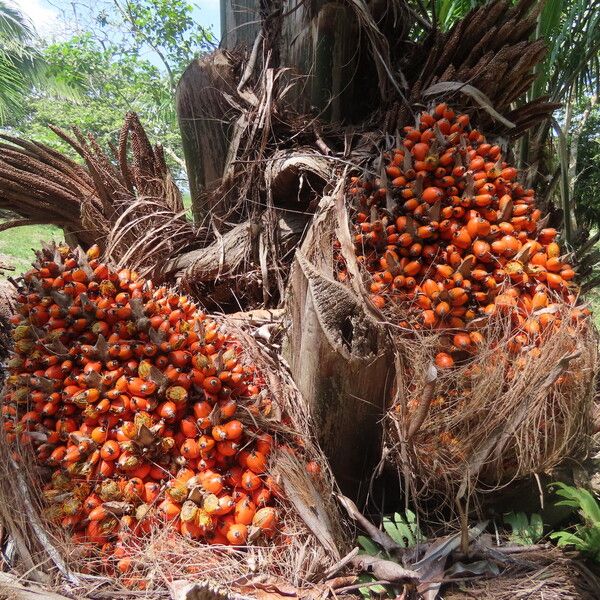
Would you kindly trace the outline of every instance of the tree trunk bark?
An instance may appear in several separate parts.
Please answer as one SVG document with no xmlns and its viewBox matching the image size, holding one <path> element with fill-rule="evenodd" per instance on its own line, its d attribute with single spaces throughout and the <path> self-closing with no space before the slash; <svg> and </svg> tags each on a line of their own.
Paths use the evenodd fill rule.
<svg viewBox="0 0 600 600">
<path fill-rule="evenodd" d="M 344 493 L 360 504 L 367 499 L 371 480 L 375 475 L 382 453 L 382 421 L 386 408 L 385 404 L 394 380 L 393 365 L 383 327 L 368 314 L 363 303 L 346 287 L 333 279 L 333 262 L 331 238 L 333 230 L 331 207 L 324 198 L 310 231 L 298 252 L 290 276 L 285 308 L 283 355 L 289 364 L 293 378 L 310 409 L 318 441 L 329 461 L 337 482 Z"/>
<path fill-rule="evenodd" d="M 373 66 L 364 45 L 359 44 L 359 26 L 355 12 L 348 6 L 324 0 L 292 0 L 279 7 L 261 5 L 260 0 L 221 0 L 221 50 L 193 62 L 185 71 L 177 87 L 176 104 L 191 195 L 194 219 L 200 225 L 209 212 L 219 215 L 227 212 L 226 200 L 222 197 L 216 200 L 208 193 L 220 183 L 227 158 L 234 110 L 224 96 L 236 97 L 238 80 L 226 51 L 243 49 L 249 54 L 258 36 L 263 34 L 263 43 L 271 53 L 270 67 L 285 67 L 291 69 L 282 75 L 282 86 L 290 85 L 285 102 L 300 114 L 317 113 L 321 119 L 334 122 L 359 120 L 376 106 L 377 95 L 376 86 L 371 85 Z M 257 55 L 264 55 L 262 46 Z"/>
<path fill-rule="evenodd" d="M 225 98 L 225 94 L 234 95 L 237 83 L 232 63 L 226 53 L 219 50 L 212 54 L 192 62 L 184 72 L 177 87 L 176 104 L 190 189 L 194 219 L 200 225 L 209 212 L 220 213 L 223 207 L 218 206 L 207 192 L 216 187 L 222 178 L 229 145 L 228 133 L 234 110 Z"/>
<path fill-rule="evenodd" d="M 240 46 L 248 48 L 251 48 L 262 27 L 259 0 L 220 0 L 221 26 L 221 47 L 225 49 L 233 49 Z"/>
<path fill-rule="evenodd" d="M 376 100 L 369 85 L 364 85 L 373 72 L 359 35 L 359 26 L 355 13 L 350 6 L 328 0 L 293 0 L 283 3 L 283 8 L 278 13 L 275 7 L 261 11 L 259 0 L 221 0 L 221 47 L 230 50 L 241 47 L 249 51 L 265 23 L 268 35 L 264 35 L 275 57 L 275 64 L 269 66 L 292 68 L 287 80 L 294 80 L 295 84 L 288 100 L 298 112 L 306 113 L 315 110 L 322 119 L 330 121 L 355 120 L 365 115 L 367 101 Z"/>
</svg>

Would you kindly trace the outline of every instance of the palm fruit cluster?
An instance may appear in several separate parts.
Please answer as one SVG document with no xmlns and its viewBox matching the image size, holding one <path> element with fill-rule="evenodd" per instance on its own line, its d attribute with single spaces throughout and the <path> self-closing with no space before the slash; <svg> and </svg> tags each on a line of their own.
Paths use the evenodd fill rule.
<svg viewBox="0 0 600 600">
<path fill-rule="evenodd" d="M 534 190 L 526 188 L 517 181 L 518 171 L 504 160 L 501 147 L 487 142 L 483 134 L 471 126 L 469 115 L 456 113 L 444 103 L 419 116 L 415 127 L 405 127 L 401 146 L 384 155 L 384 170 L 379 177 L 353 177 L 348 192 L 355 209 L 352 215 L 355 255 L 370 275 L 370 299 L 378 309 L 402 308 L 399 325 L 414 329 L 451 331 L 451 343 L 436 356 L 437 367 L 452 368 L 457 356 L 475 352 L 484 339 L 479 329 L 485 317 L 498 313 L 510 315 L 513 327 L 512 349 L 517 353 L 521 348 L 535 346 L 543 334 L 561 323 L 553 308 L 567 303 L 573 307 L 572 318 L 577 321 L 590 313 L 586 308 L 578 308 L 574 268 L 562 257 L 555 229 L 546 226 L 547 220 L 536 206 Z M 337 276 L 342 281 L 348 278 L 345 261 L 338 251 Z"/>
<path fill-rule="evenodd" d="M 73 539 L 99 549 L 116 570 L 127 571 L 132 537 L 143 535 L 162 521 L 186 536 L 212 544 L 241 546 L 272 539 L 281 528 L 277 500 L 283 496 L 279 485 L 267 470 L 274 446 L 296 452 L 257 427 L 256 420 L 271 415 L 274 407 L 258 368 L 243 357 L 243 346 L 185 297 L 154 286 L 128 269 L 116 271 L 100 261 L 97 246 L 84 253 L 64 246 L 54 246 L 39 253 L 34 269 L 25 274 L 14 322 L 14 354 L 10 360 L 7 391 L 3 406 L 4 431 L 16 458 L 33 453 L 38 464 L 48 468 L 51 475 L 44 488 L 48 516 L 72 533 Z"/>
</svg>

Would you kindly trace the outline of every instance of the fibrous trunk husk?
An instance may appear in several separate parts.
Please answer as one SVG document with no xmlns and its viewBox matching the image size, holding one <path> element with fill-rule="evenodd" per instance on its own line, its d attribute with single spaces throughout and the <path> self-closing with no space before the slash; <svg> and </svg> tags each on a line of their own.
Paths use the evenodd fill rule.
<svg viewBox="0 0 600 600">
<path fill-rule="evenodd" d="M 332 261 L 334 224 L 336 220 L 334 198 L 326 197 L 322 201 L 310 231 L 296 255 L 287 290 L 284 321 L 286 333 L 283 354 L 290 365 L 292 376 L 306 400 L 315 425 L 319 442 L 328 458 L 339 485 L 346 494 L 364 502 L 369 491 L 369 483 L 379 462 L 381 443 L 381 420 L 385 412 L 385 404 L 393 377 L 390 349 L 384 328 L 373 317 L 352 291 L 333 279 Z"/>
</svg>

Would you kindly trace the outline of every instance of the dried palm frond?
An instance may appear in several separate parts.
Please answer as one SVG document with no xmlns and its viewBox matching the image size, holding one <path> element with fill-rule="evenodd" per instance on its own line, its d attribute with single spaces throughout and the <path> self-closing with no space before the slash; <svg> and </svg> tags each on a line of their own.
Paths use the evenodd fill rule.
<svg viewBox="0 0 600 600">
<path fill-rule="evenodd" d="M 112 262 L 140 269 L 145 274 L 151 272 L 157 263 L 195 243 L 199 231 L 186 219 L 181 196 L 166 165 L 161 146 L 152 146 L 136 114 L 128 113 L 120 134 L 118 147 L 111 158 L 102 150 L 92 135 L 85 136 L 75 127 L 71 135 L 56 127 L 50 128 L 80 155 L 84 164 L 79 164 L 47 146 L 6 135 L 1 136 L 4 142 L 0 144 L 0 206 L 22 217 L 3 226 L 16 226 L 31 223 L 48 223 L 58 225 L 85 247 L 98 243 Z"/>
<path fill-rule="evenodd" d="M 548 102 L 548 98 L 538 98 L 514 108 L 514 103 L 518 101 L 534 79 L 533 70 L 547 52 L 544 40 L 532 38 L 539 13 L 544 3 L 522 0 L 514 6 L 506 0 L 495 0 L 490 3 L 474 8 L 446 32 L 435 29 L 405 58 L 410 91 L 410 104 L 419 103 L 432 96 L 428 92 L 434 84 L 445 82 L 456 84 L 450 89 L 446 89 L 444 97 L 452 96 L 454 104 L 458 103 L 455 97 L 464 92 L 465 96 L 461 98 L 477 108 L 485 108 L 478 113 L 477 125 L 488 133 L 495 133 L 517 138 L 527 129 L 548 118 L 560 104 Z M 486 106 L 468 93 L 467 85 L 479 91 L 485 99 L 485 103 L 512 122 L 512 127 L 496 119 Z M 403 116 L 409 118 L 405 109 Z"/>
</svg>

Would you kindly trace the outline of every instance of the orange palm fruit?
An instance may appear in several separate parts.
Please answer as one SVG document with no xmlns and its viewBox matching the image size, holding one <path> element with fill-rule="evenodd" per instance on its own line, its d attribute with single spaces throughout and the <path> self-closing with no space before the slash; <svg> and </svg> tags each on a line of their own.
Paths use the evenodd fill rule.
<svg viewBox="0 0 600 600">
<path fill-rule="evenodd" d="M 260 477 L 251 470 L 246 470 L 242 476 L 241 484 L 243 489 L 249 491 L 254 491 L 261 486 L 261 481 Z"/>
<path fill-rule="evenodd" d="M 264 454 L 257 450 L 251 450 L 246 460 L 246 466 L 253 472 L 257 474 L 261 474 L 265 472 L 267 464 L 266 458 Z"/>
<path fill-rule="evenodd" d="M 250 525 L 256 513 L 257 508 L 256 505 L 250 497 L 245 494 L 236 504 L 234 511 L 235 522 L 246 525 Z"/>
<path fill-rule="evenodd" d="M 271 537 L 275 534 L 278 521 L 278 513 L 276 509 L 271 507 L 266 507 L 258 510 L 254 516 L 252 521 L 252 525 L 260 529 L 262 533 L 268 537 Z"/>
<path fill-rule="evenodd" d="M 490 244 L 482 240 L 476 240 L 472 245 L 472 251 L 477 259 L 483 262 L 489 262 L 492 258 L 490 252 L 491 252 L 491 248 Z"/>
<path fill-rule="evenodd" d="M 439 352 L 435 357 L 435 363 L 437 367 L 444 369 L 451 368 L 454 364 L 454 360 L 450 354 L 443 352 Z"/>
<path fill-rule="evenodd" d="M 546 276 L 546 280 L 548 284 L 551 289 L 561 289 L 564 285 L 564 281 L 560 274 L 548 272 Z"/>
<path fill-rule="evenodd" d="M 453 338 L 453 343 L 456 348 L 463 350 L 468 349 L 472 344 L 471 339 L 468 333 L 458 332 L 460 333 L 455 334 Z"/>
<path fill-rule="evenodd" d="M 468 232 L 466 227 L 463 227 L 455 232 L 452 238 L 452 243 L 456 246 L 461 249 L 466 249 L 470 247 L 472 242 L 472 239 Z"/>
<path fill-rule="evenodd" d="M 540 231 L 537 239 L 541 244 L 546 245 L 553 243 L 558 233 L 556 229 L 552 228 L 545 228 Z"/>
<path fill-rule="evenodd" d="M 235 545 L 243 545 L 246 543 L 248 536 L 248 528 L 245 524 L 237 523 L 233 523 L 230 527 L 227 533 L 226 537 L 230 544 Z"/>
<path fill-rule="evenodd" d="M 113 461 L 118 459 L 121 451 L 118 442 L 111 440 L 107 440 L 102 446 L 100 453 L 102 459 L 106 461 Z"/>
<path fill-rule="evenodd" d="M 431 205 L 435 204 L 436 200 L 440 200 L 445 196 L 443 189 L 433 186 L 432 187 L 428 187 L 423 190 L 422 196 L 422 200 L 427 203 Z"/>
<path fill-rule="evenodd" d="M 559 245 L 555 242 L 552 242 L 547 245 L 546 252 L 547 256 L 551 258 L 558 258 L 560 255 L 560 249 Z"/>
</svg>

